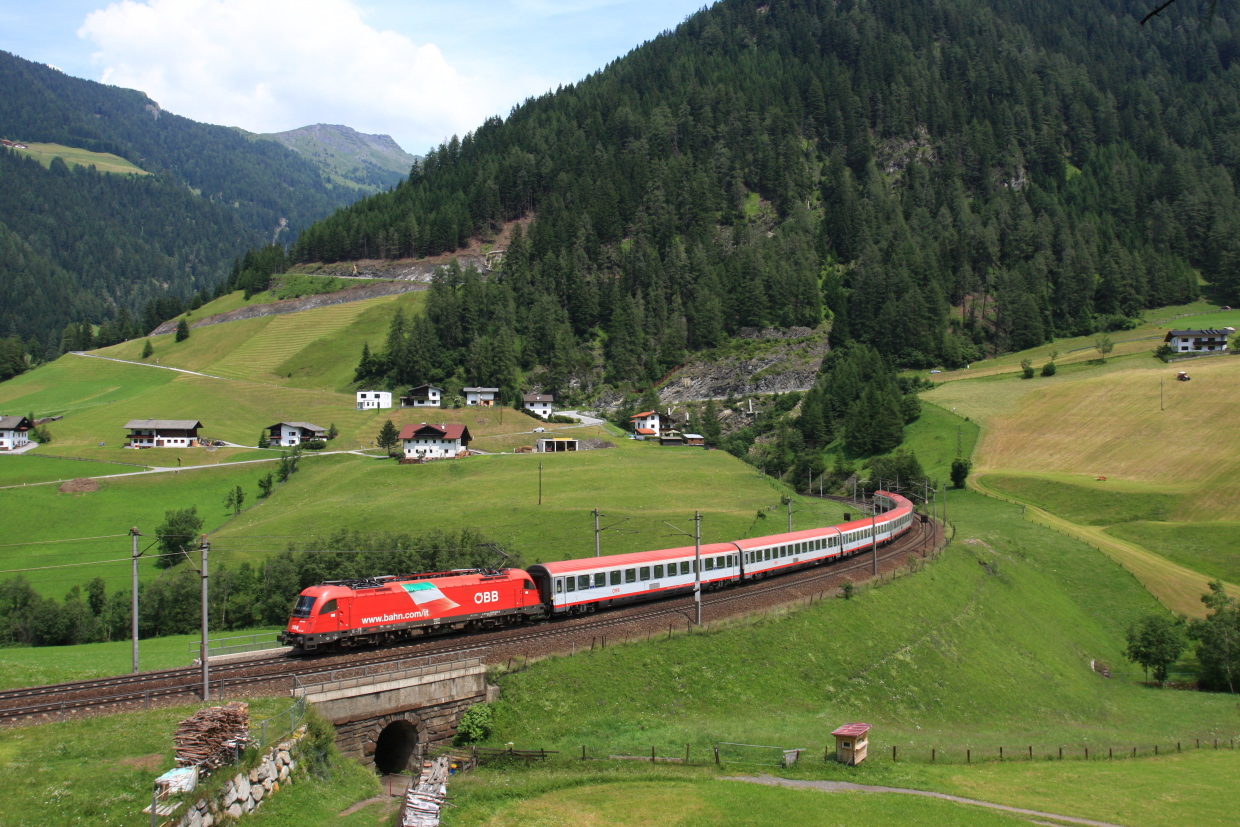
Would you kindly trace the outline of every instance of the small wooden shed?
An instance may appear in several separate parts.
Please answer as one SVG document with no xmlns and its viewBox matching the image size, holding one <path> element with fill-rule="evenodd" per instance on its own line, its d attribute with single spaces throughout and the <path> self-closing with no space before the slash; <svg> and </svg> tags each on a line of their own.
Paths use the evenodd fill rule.
<svg viewBox="0 0 1240 827">
<path fill-rule="evenodd" d="M 837 762 L 849 765 L 857 765 L 866 759 L 868 748 L 868 732 L 872 726 L 866 723 L 850 723 L 842 726 L 831 733 L 836 739 L 837 751 Z"/>
</svg>

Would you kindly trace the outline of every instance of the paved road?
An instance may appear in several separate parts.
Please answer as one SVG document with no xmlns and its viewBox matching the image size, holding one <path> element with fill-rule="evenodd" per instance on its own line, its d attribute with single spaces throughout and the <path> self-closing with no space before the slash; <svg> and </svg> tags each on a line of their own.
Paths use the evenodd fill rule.
<svg viewBox="0 0 1240 827">
<path fill-rule="evenodd" d="M 1116 823 L 1082 818 L 1021 808 L 941 793 L 914 789 L 855 784 L 848 782 L 824 781 L 807 781 L 778 778 L 767 775 L 752 777 L 724 777 L 724 780 L 733 780 L 772 786 L 816 789 L 825 792 L 868 792 L 912 795 L 935 798 L 965 804 L 983 807 L 1035 818 L 1047 819 L 1090 827 L 1125 827 Z"/>
</svg>

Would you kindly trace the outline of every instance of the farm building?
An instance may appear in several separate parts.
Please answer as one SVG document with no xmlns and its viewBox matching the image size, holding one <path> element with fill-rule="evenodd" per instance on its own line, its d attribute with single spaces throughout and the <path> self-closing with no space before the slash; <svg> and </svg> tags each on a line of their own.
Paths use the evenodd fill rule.
<svg viewBox="0 0 1240 827">
<path fill-rule="evenodd" d="M 561 438 L 541 438 L 536 441 L 536 452 L 541 453 L 547 453 L 570 452 L 579 450 L 579 441 L 574 438 Z"/>
<path fill-rule="evenodd" d="M 163 447 L 186 447 L 199 445 L 198 430 L 203 426 L 199 420 L 149 420 L 130 420 L 124 427 L 131 432 L 127 437 L 129 447 L 138 448 Z"/>
<path fill-rule="evenodd" d="M 668 415 L 662 414 L 656 411 L 646 411 L 630 416 L 630 424 L 635 435 L 642 438 L 649 437 L 658 438 L 663 431 L 671 429 L 676 422 Z"/>
<path fill-rule="evenodd" d="M 29 443 L 29 432 L 33 425 L 27 417 L 21 416 L 0 416 L 0 451 L 8 451 L 20 448 Z"/>
<path fill-rule="evenodd" d="M 281 447 L 290 447 L 295 446 L 306 440 L 318 439 L 322 440 L 327 438 L 327 430 L 311 423 L 305 422 L 279 422 L 267 427 L 270 432 L 270 442 Z"/>
<path fill-rule="evenodd" d="M 694 433 L 684 433 L 683 436 L 685 445 L 696 446 L 705 446 L 705 438 L 703 435 Z"/>
<path fill-rule="evenodd" d="M 491 407 L 495 405 L 498 395 L 499 389 L 494 387 L 466 387 L 462 389 L 466 396 L 466 404 L 472 406 Z"/>
<path fill-rule="evenodd" d="M 659 434 L 659 441 L 661 445 L 668 446 L 682 446 L 686 444 L 684 436 L 680 432 L 673 430 L 665 430 Z"/>
<path fill-rule="evenodd" d="M 389 392 L 377 391 L 358 391 L 356 395 L 356 406 L 358 410 L 387 409 L 392 407 L 392 394 Z"/>
<path fill-rule="evenodd" d="M 405 425 L 398 435 L 403 444 L 403 454 L 406 459 L 429 459 L 454 458 L 463 455 L 472 437 L 464 424 L 452 423 L 438 425 L 422 423 L 418 425 Z"/>
<path fill-rule="evenodd" d="M 399 398 L 401 408 L 414 407 L 441 407 L 443 391 L 442 389 L 428 384 L 423 384 L 408 390 L 406 394 Z"/>
<path fill-rule="evenodd" d="M 1230 334 L 1235 332 L 1235 328 L 1227 327 L 1220 329 L 1188 330 L 1171 330 L 1165 336 L 1164 341 L 1171 349 L 1175 353 L 1223 352 L 1228 350 L 1227 339 Z"/>
<path fill-rule="evenodd" d="M 548 394 L 530 393 L 523 395 L 523 408 L 543 418 L 549 417 L 553 412 L 554 397 Z"/>
</svg>

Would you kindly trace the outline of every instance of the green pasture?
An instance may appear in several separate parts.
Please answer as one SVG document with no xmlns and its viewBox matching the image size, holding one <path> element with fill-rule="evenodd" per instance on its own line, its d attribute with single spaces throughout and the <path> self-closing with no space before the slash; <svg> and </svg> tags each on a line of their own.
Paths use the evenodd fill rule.
<svg viewBox="0 0 1240 827">
<path fill-rule="evenodd" d="M 121 157 L 111 153 L 103 153 L 51 143 L 27 143 L 27 150 L 14 150 L 20 154 L 33 158 L 45 167 L 49 167 L 54 158 L 59 157 L 69 166 L 95 167 L 99 172 L 109 173 L 145 175 L 149 173 Z"/>
<path fill-rule="evenodd" d="M 824 792 L 816 789 L 759 786 L 739 779 L 768 773 L 798 782 L 832 781 L 933 792 L 1075 818 L 1086 818 L 1140 827 L 1178 827 L 1183 824 L 1232 825 L 1240 799 L 1234 780 L 1240 755 L 1224 746 L 1216 752 L 1209 743 L 1199 750 L 1190 747 L 1183 753 L 1122 760 L 1007 760 L 964 765 L 889 760 L 889 755 L 872 752 L 869 761 L 855 768 L 822 761 L 822 755 L 803 754 L 799 765 L 786 771 L 763 765 L 730 765 L 717 769 L 708 750 L 696 754 L 690 766 L 608 761 L 579 762 L 570 755 L 555 756 L 547 763 L 497 765 L 455 778 L 450 788 L 453 804 L 444 827 L 498 827 L 521 824 L 672 824 L 676 825 L 853 824 L 986 824 L 1029 823 L 1028 818 L 970 804 L 896 793 Z"/>
<path fill-rule="evenodd" d="M 1223 696 L 1149 689 L 1123 657 L 1125 629 L 1137 618 L 1160 608 L 1131 575 L 1085 544 L 1022 519 L 1020 509 L 968 492 L 951 492 L 949 506 L 958 534 L 944 556 L 921 571 L 846 600 L 828 600 L 779 620 L 743 622 L 712 631 L 633 646 L 619 645 L 543 662 L 502 678 L 492 743 L 578 752 L 584 744 L 592 754 L 644 754 L 650 749 L 703 748 L 718 741 L 821 748 L 839 723 L 861 719 L 875 725 L 875 749 L 928 753 L 933 747 L 963 759 L 965 749 L 994 752 L 1001 746 L 1049 750 L 1058 745 L 1129 748 L 1196 737 L 1230 737 L 1240 732 L 1240 715 L 1232 699 Z M 1109 664 L 1116 676 L 1108 680 L 1090 669 L 1094 659 Z"/>
<path fill-rule="evenodd" d="M 0 487 L 76 479 L 82 477 L 127 473 L 143 470 L 151 466 L 138 467 L 112 462 L 98 462 L 64 459 L 37 453 L 24 453 L 0 457 Z M 47 446 L 42 450 L 48 454 L 56 449 L 52 446 Z M 141 459 L 135 455 L 132 459 Z"/>
<path fill-rule="evenodd" d="M 481 456 L 416 465 L 350 456 L 305 465 L 291 485 L 276 492 L 264 507 L 245 512 L 212 536 L 217 547 L 244 559 L 251 549 L 280 549 L 293 539 L 304 545 L 342 530 L 417 534 L 432 529 L 474 528 L 517 551 L 527 564 L 593 554 L 593 508 L 606 514 L 600 546 L 605 554 L 693 544 L 675 531 L 692 531 L 694 510 L 701 510 L 703 543 L 786 531 L 786 510 L 778 504 L 786 490 L 726 453 L 672 449 L 626 440 L 622 448 L 572 453 Z M 794 527 L 802 528 L 839 522 L 843 506 L 805 497 L 794 504 Z M 542 499 L 539 504 L 540 462 Z"/>
<path fill-rule="evenodd" d="M 1138 544 L 1178 564 L 1212 578 L 1240 584 L 1240 523 L 1232 522 L 1194 523 L 1160 522 L 1141 520 L 1107 527 L 1106 532 L 1121 539 Z"/>
<path fill-rule="evenodd" d="M 126 674 L 132 670 L 132 642 L 129 638 L 122 640 L 69 646 L 0 648 L 0 690 L 20 687 L 44 685 Z M 200 635 L 194 634 L 141 639 L 139 643 L 139 667 L 144 671 L 186 667 L 197 657 Z M 276 629 L 256 628 L 210 634 L 210 639 L 269 633 Z"/>
<path fill-rule="evenodd" d="M 0 824 L 6 827 L 84 824 L 142 827 L 150 823 L 150 817 L 140 811 L 149 804 L 153 779 L 173 766 L 173 735 L 178 723 L 200 709 L 196 704 L 0 730 L 0 771 L 5 779 L 4 805 L 0 810 Z M 377 825 L 391 822 L 374 819 L 373 810 L 358 818 L 340 821 L 336 814 L 352 804 L 379 794 L 378 778 L 354 761 L 335 758 L 320 776 L 286 785 L 255 813 L 246 817 L 245 823 L 265 827 L 335 825 Z M 252 723 L 285 712 L 292 702 L 287 697 L 247 698 Z"/>
<path fill-rule="evenodd" d="M 216 530 L 231 517 L 222 504 L 226 493 L 240 484 L 248 493 L 248 505 L 258 512 L 269 506 L 257 500 L 257 479 L 274 466 L 264 465 L 233 465 L 99 480 L 98 491 L 74 494 L 60 493 L 56 484 L 31 486 L 4 490 L 5 509 L 0 510 L 0 580 L 21 574 L 41 593 L 59 597 L 75 585 L 82 585 L 95 576 L 103 577 L 110 591 L 129 588 L 131 545 L 128 530 L 135 525 L 143 535 L 139 548 L 150 546 L 167 510 L 197 507 L 207 532 Z M 144 579 L 159 576 L 153 559 L 147 556 L 139 568 Z M 307 459 L 304 468 L 332 457 Z M 296 486 L 301 475 L 294 476 L 287 487 Z M 280 486 L 272 498 L 282 495 L 285 486 Z"/>
<path fill-rule="evenodd" d="M 1106 334 L 1113 341 L 1114 349 L 1108 359 L 1141 354 L 1150 355 L 1162 342 L 1149 337 L 1163 337 L 1170 329 L 1205 329 L 1227 327 L 1240 327 L 1240 308 L 1223 311 L 1215 304 L 1202 301 L 1180 306 L 1171 306 L 1144 311 L 1142 323 L 1134 330 L 1117 331 Z M 1054 360 L 1059 367 L 1098 360 L 1100 355 L 1094 347 L 1097 335 L 1061 338 L 1047 344 L 1019 352 L 1007 353 L 972 363 L 968 369 L 949 371 L 929 377 L 936 382 L 948 382 L 999 373 L 1019 374 L 1021 360 L 1030 359 L 1037 369 L 1050 360 L 1052 351 L 1058 353 Z"/>
<path fill-rule="evenodd" d="M 410 313 L 425 304 L 425 292 L 412 292 L 286 313 L 191 328 L 190 338 L 176 343 L 172 334 L 149 337 L 155 352 L 145 361 L 222 377 L 353 395 L 353 374 L 365 342 L 374 350 L 381 350 L 390 322 L 398 309 Z M 257 294 L 247 303 L 239 290 L 185 315 L 190 322 L 246 306 L 269 303 L 273 297 Z M 146 340 L 138 339 L 96 351 L 99 355 L 139 362 Z"/>
<path fill-rule="evenodd" d="M 452 782 L 450 789 L 454 806 L 443 819 L 444 827 L 524 827 L 528 825 L 613 825 L 623 827 L 657 824 L 672 827 L 712 827 L 716 825 L 742 827 L 818 827 L 822 825 L 908 825 L 977 827 L 1028 823 L 1014 815 L 930 798 L 889 794 L 834 793 L 764 786 L 732 780 L 710 778 L 699 772 L 642 769 L 626 772 L 607 769 L 549 772 L 536 770 L 485 770 Z"/>
<path fill-rule="evenodd" d="M 1066 482 L 1040 477 L 993 473 L 983 476 L 987 486 L 1013 498 L 1044 508 L 1081 525 L 1108 525 L 1148 520 L 1168 520 L 1179 506 L 1180 496 L 1174 493 L 1158 491 L 1153 485 L 1126 485 L 1122 482 Z"/>
</svg>

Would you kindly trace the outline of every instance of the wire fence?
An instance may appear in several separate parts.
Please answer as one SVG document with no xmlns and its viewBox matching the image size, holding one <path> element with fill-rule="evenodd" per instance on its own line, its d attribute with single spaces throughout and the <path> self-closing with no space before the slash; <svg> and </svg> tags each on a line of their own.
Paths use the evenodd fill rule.
<svg viewBox="0 0 1240 827">
<path fill-rule="evenodd" d="M 1015 742 L 1008 744 L 933 745 L 893 744 L 870 740 L 865 764 L 909 763 L 965 765 L 1002 762 L 1109 761 L 1158 758 L 1202 751 L 1235 751 L 1240 734 L 1225 737 L 1205 736 L 1131 744 L 1032 744 Z M 828 744 L 821 747 L 762 745 L 720 741 L 710 746 L 685 744 L 683 748 L 653 745 L 648 750 L 634 751 L 631 744 L 619 749 L 597 744 L 592 746 L 582 745 L 579 751 L 558 751 L 539 748 L 518 748 L 512 743 L 500 748 L 471 747 L 470 754 L 479 765 L 509 760 L 532 761 L 631 761 L 693 765 L 791 767 L 799 765 L 846 763 L 837 759 L 836 746 Z"/>
<path fill-rule="evenodd" d="M 305 718 L 306 712 L 306 700 L 303 696 L 287 709 L 268 718 L 251 725 L 251 745 L 260 749 L 265 748 L 276 741 L 280 740 L 295 732 Z M 257 740 L 252 736 L 257 732 Z"/>
</svg>

